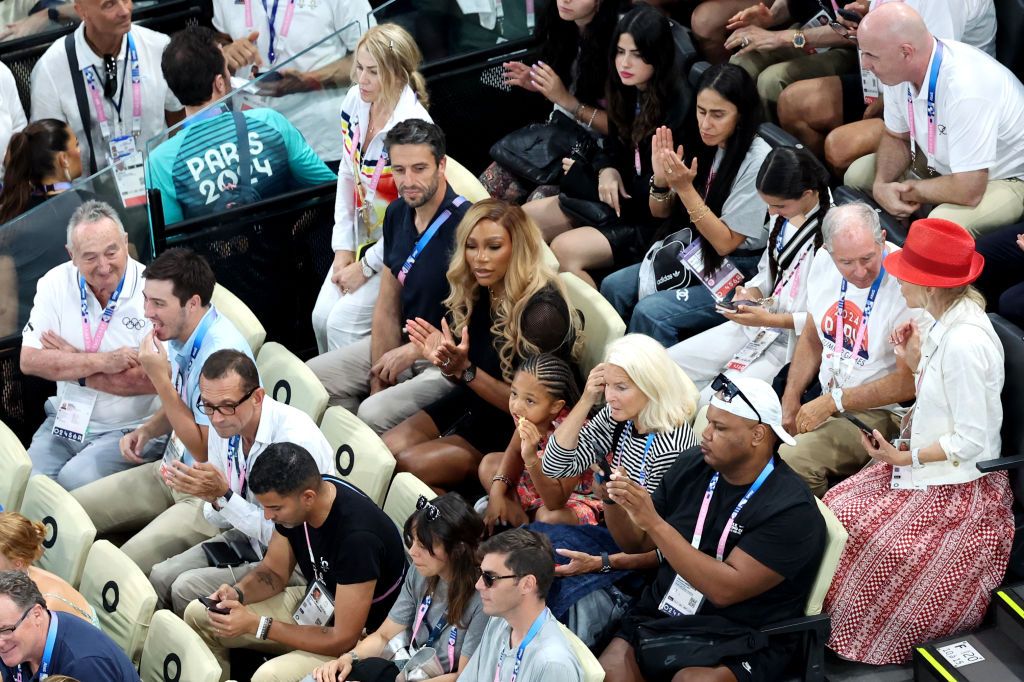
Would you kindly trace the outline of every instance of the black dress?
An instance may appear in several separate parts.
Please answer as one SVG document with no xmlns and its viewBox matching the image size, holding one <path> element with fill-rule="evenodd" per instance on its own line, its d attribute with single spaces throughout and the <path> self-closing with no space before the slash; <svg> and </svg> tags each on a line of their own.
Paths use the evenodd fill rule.
<svg viewBox="0 0 1024 682">
<path fill-rule="evenodd" d="M 467 386 L 460 383 L 449 394 L 426 407 L 425 411 L 443 436 L 458 435 L 465 439 L 482 454 L 505 451 L 515 427 L 506 406 L 500 409 L 489 403 Z M 570 356 L 575 340 L 568 303 L 554 286 L 549 286 L 536 293 L 523 310 L 519 328 L 522 336 L 537 346 L 541 352 L 552 353 L 571 363 Z M 504 340 L 493 335 L 490 328 L 493 322 L 488 291 L 479 287 L 469 323 L 469 360 L 476 368 L 499 380 L 502 376 L 498 344 Z"/>
</svg>

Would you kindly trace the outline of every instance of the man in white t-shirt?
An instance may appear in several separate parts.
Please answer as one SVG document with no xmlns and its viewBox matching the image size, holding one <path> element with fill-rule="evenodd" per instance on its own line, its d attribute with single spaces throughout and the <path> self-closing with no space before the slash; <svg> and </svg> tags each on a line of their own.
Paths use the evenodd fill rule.
<svg viewBox="0 0 1024 682">
<path fill-rule="evenodd" d="M 232 40 L 224 49 L 230 72 L 245 79 L 252 77 L 252 66 L 261 72 L 269 70 L 302 53 L 297 59 L 282 70 L 280 80 L 264 83 L 264 87 L 272 90 L 264 103 L 285 115 L 324 161 L 336 161 L 342 157 L 342 138 L 335 124 L 345 91 L 338 87 L 349 83 L 354 50 L 360 37 L 372 23 L 371 8 L 366 0 L 214 0 L 213 26 Z M 338 35 L 329 41 L 324 39 L 339 31 Z"/>
<path fill-rule="evenodd" d="M 274 529 L 247 483 L 248 475 L 263 451 L 272 443 L 289 442 L 300 445 L 310 452 L 322 474 L 334 475 L 333 451 L 317 425 L 302 411 L 268 397 L 261 387 L 256 365 L 248 355 L 234 349 L 221 349 L 209 356 L 199 378 L 200 402 L 210 421 L 207 461 L 190 467 L 180 462 L 174 464 L 167 483 L 177 492 L 192 495 L 204 501 L 203 512 L 206 520 L 224 531 L 206 543 L 201 543 L 154 566 L 149 577 L 157 592 L 160 608 L 171 608 L 181 616 L 190 600 L 211 594 L 222 584 L 235 582 L 248 573 L 265 553 Z M 216 542 L 222 551 L 233 547 L 241 560 L 247 554 L 249 559 L 236 564 L 232 568 L 211 566 L 203 547 Z"/>
<path fill-rule="evenodd" d="M 21 370 L 25 374 L 57 382 L 57 394 L 45 403 L 47 418 L 34 435 L 28 451 L 34 471 L 48 476 L 70 490 L 135 465 L 121 457 L 118 443 L 124 432 L 138 426 L 157 410 L 156 391 L 138 362 L 137 347 L 152 328 L 144 313 L 142 265 L 129 257 L 127 236 L 115 211 L 104 203 L 90 200 L 75 210 L 68 227 L 67 247 L 72 260 L 57 266 L 40 279 L 29 320 L 22 333 Z M 140 452 L 140 462 L 158 457 L 165 441 L 153 441 Z"/>
<path fill-rule="evenodd" d="M 830 481 L 854 474 L 869 460 L 856 427 L 842 416 L 848 413 L 891 439 L 898 431 L 897 403 L 914 398 L 913 374 L 895 353 L 888 337 L 895 328 L 914 317 L 906 303 L 897 280 L 882 268 L 884 256 L 898 248 L 886 241 L 876 212 L 864 203 L 853 203 L 831 209 L 823 223 L 824 245 L 815 258 L 808 279 L 807 319 L 791 364 L 782 401 L 786 429 L 796 435 L 796 446 L 782 445 L 780 455 L 806 482 L 819 498 L 827 491 Z M 821 396 L 801 406 L 800 399 L 816 377 L 821 385 Z"/>
<path fill-rule="evenodd" d="M 976 235 L 1019 220 L 1024 210 L 1024 85 L 999 62 L 979 50 L 954 40 L 935 40 L 918 13 L 904 3 L 887 3 L 869 13 L 857 28 L 864 66 L 882 82 L 885 129 L 876 154 L 857 159 L 846 174 L 845 183 L 869 192 L 886 211 L 903 218 L 934 205 L 928 216 L 957 222 Z"/>
<path fill-rule="evenodd" d="M 80 141 L 84 169 L 90 174 L 109 165 L 112 159 L 130 158 L 143 151 L 146 142 L 183 117 L 183 108 L 167 87 L 161 71 L 161 54 L 170 39 L 165 35 L 131 23 L 132 0 L 76 0 L 75 7 L 82 18 L 82 24 L 68 38 L 55 41 L 39 60 L 31 74 L 31 112 L 33 121 L 45 118 L 55 118 L 68 123 Z M 68 52 L 72 46 L 78 71 L 73 74 Z M 83 99 L 81 108 L 76 91 L 76 80 Z M 85 136 L 86 119 L 92 136 Z"/>
</svg>

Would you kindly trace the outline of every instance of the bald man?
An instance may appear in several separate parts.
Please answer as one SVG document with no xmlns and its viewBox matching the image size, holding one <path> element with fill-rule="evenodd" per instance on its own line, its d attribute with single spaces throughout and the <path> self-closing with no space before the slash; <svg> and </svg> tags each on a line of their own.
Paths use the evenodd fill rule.
<svg viewBox="0 0 1024 682">
<path fill-rule="evenodd" d="M 878 78 L 887 106 L 884 113 L 885 128 L 876 154 L 859 158 L 848 170 L 845 183 L 869 192 L 886 211 L 903 218 L 919 213 L 956 222 L 977 235 L 1018 220 L 1024 212 L 1024 90 L 1024 85 L 1007 69 L 982 51 L 955 40 L 936 40 L 918 13 L 906 4 L 894 2 L 882 5 L 865 16 L 858 29 L 863 66 Z"/>
</svg>

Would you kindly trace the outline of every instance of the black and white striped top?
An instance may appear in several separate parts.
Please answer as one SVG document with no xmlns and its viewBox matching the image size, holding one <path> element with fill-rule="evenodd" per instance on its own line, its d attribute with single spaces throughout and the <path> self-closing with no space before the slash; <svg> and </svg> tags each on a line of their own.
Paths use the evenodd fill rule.
<svg viewBox="0 0 1024 682">
<path fill-rule="evenodd" d="M 664 474 L 672 465 L 680 453 L 699 444 L 699 439 L 688 424 L 684 424 L 669 432 L 656 433 L 644 465 L 644 452 L 647 435 L 638 435 L 633 428 L 622 429 L 621 446 L 613 442 L 617 424 L 610 416 L 610 408 L 606 406 L 581 429 L 576 449 L 568 449 L 561 446 L 553 435 L 548 441 L 542 460 L 542 472 L 552 478 L 566 478 L 580 475 L 601 458 L 605 458 L 613 467 L 621 465 L 633 480 L 639 481 L 642 467 L 646 473 L 645 487 L 651 493 L 657 488 Z M 620 446 L 622 452 L 620 465 L 618 451 Z"/>
</svg>

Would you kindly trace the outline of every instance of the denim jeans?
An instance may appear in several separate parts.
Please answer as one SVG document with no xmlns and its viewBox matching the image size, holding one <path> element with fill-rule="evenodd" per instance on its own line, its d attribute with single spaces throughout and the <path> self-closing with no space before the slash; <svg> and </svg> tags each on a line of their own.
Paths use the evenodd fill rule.
<svg viewBox="0 0 1024 682">
<path fill-rule="evenodd" d="M 641 333 L 652 337 L 668 348 L 679 341 L 725 321 L 721 314 L 717 313 L 714 308 L 715 300 L 708 289 L 699 283 L 686 288 L 656 292 L 638 301 L 640 263 L 614 273 L 603 280 L 600 291 L 626 322 L 629 333 Z M 733 254 L 729 258 L 747 279 L 755 272 L 760 259 L 760 254 L 737 256 Z"/>
</svg>

